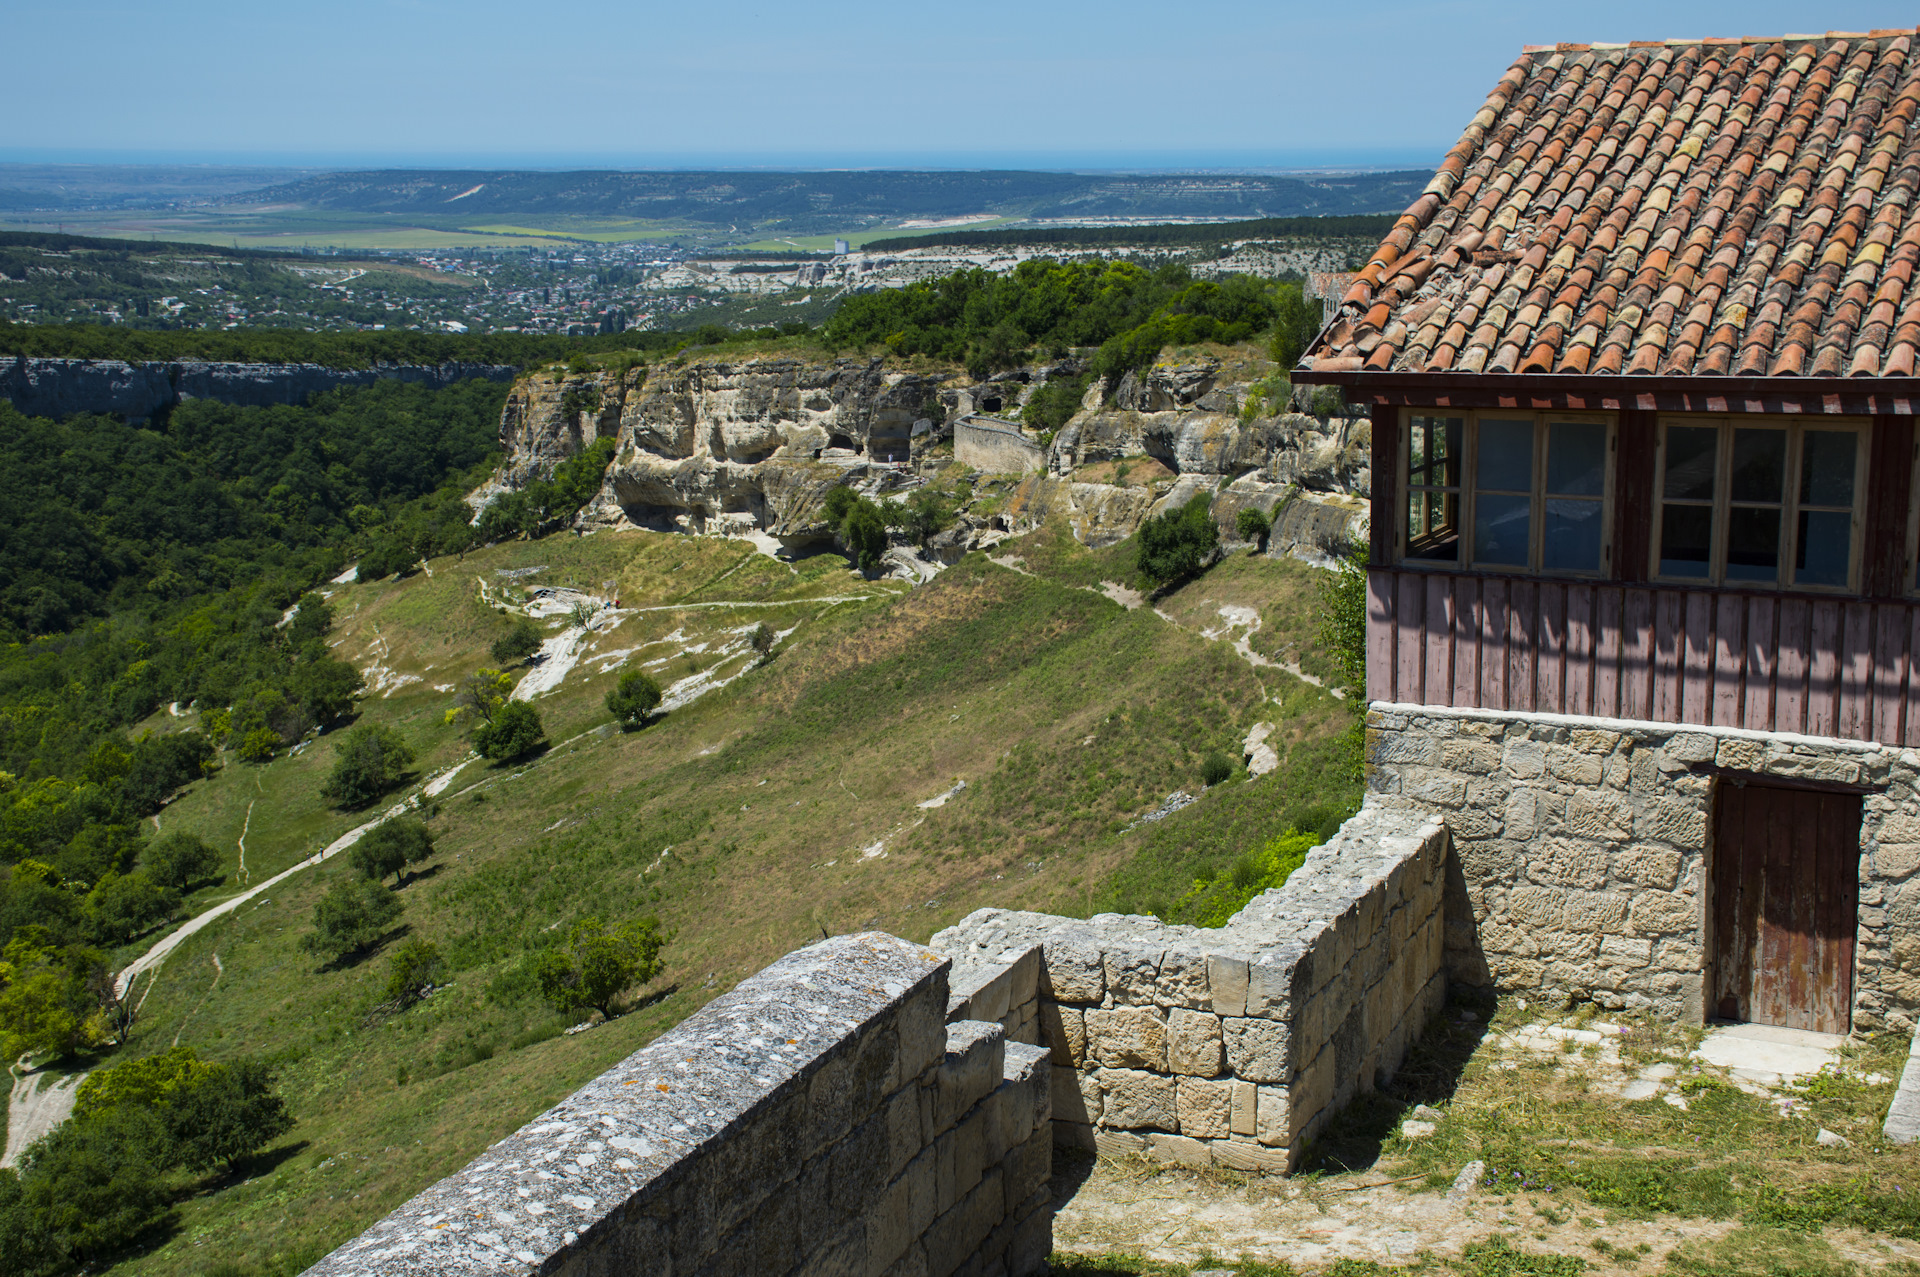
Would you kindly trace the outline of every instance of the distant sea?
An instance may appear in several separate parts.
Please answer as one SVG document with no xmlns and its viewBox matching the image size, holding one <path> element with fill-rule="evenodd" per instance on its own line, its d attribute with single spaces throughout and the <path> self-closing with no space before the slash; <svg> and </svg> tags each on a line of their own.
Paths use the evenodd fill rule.
<svg viewBox="0 0 1920 1277">
<path fill-rule="evenodd" d="M 570 170 L 580 169 L 813 171 L 818 170 L 993 170 L 1158 173 L 1259 173 L 1431 169 L 1445 153 L 1446 143 L 1425 146 L 1289 149 L 1254 151 L 1165 151 L 797 152 L 715 152 L 656 154 L 597 152 L 312 152 L 167 150 L 157 151 L 0 147 L 0 164 L 280 168 L 314 170 L 409 168 Z"/>
</svg>

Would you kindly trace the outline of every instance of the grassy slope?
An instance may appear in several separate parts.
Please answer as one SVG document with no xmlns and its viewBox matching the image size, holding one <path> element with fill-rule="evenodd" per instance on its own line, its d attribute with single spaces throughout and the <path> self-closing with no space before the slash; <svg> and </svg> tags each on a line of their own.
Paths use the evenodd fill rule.
<svg viewBox="0 0 1920 1277">
<path fill-rule="evenodd" d="M 1114 905 L 1163 908 L 1201 870 L 1217 871 L 1303 810 L 1351 801 L 1355 788 L 1325 745 L 1348 721 L 1334 699 L 1276 670 L 1255 671 L 1230 650 L 1143 608 L 1129 612 L 1084 586 L 1125 570 L 1125 548 L 1092 556 L 1046 530 L 1018 544 L 1039 576 L 1009 571 L 975 555 L 921 589 L 863 581 L 830 555 L 788 567 L 731 542 L 637 533 L 512 545 L 433 565 L 434 576 L 337 589 L 335 638 L 343 655 L 418 679 L 365 702 L 365 718 L 398 726 L 419 749 L 421 779 L 466 753 L 442 719 L 452 682 L 477 665 L 503 622 L 480 600 L 479 577 L 497 600 L 510 583 L 496 569 L 544 568 L 519 584 L 616 586 L 629 614 L 540 706 L 555 750 L 522 768 L 470 763 L 437 803 L 438 856 L 404 891 L 405 925 L 449 955 L 453 984 L 408 1014 L 371 1022 L 385 960 L 322 970 L 297 947 L 315 900 L 344 864 L 305 873 L 185 942 L 151 985 L 133 1052 L 190 1042 L 210 1056 L 275 1052 L 299 1127 L 236 1179 L 184 1202 L 174 1239 L 120 1269 L 163 1274 L 202 1271 L 214 1255 L 249 1272 L 291 1267 L 347 1237 L 766 962 L 822 933 L 878 927 L 918 940 L 987 903 L 1080 914 Z M 515 977 L 520 956 L 590 912 L 617 918 L 649 912 L 677 930 L 668 976 L 636 1012 L 572 1037 Z M 296 861 L 366 817 L 327 810 L 314 794 L 332 756 L 324 740 L 260 769 L 233 763 L 168 808 L 161 821 L 233 849 L 243 826 L 253 881 Z M 611 732 L 600 700 L 623 660 L 653 663 L 663 682 L 746 663 L 714 650 L 757 619 L 794 632 L 771 662 L 637 734 Z M 1178 787 L 1196 788 L 1204 754 L 1237 749 L 1252 722 L 1279 715 L 1296 743 L 1280 776 L 1223 785 L 1172 818 L 1129 834 L 1124 825 Z M 1299 609 L 1312 570 L 1290 562 L 1239 557 L 1160 603 L 1167 616 L 1200 618 L 1224 601 Z M 916 806 L 959 780 L 968 787 L 938 810 Z"/>
</svg>

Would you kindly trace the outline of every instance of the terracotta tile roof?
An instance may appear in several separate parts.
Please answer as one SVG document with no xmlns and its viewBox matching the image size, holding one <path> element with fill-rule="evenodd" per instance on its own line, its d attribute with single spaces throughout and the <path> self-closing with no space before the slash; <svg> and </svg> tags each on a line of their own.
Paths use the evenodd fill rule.
<svg viewBox="0 0 1920 1277">
<path fill-rule="evenodd" d="M 1299 367 L 1322 372 L 1638 374 L 1849 377 L 1914 376 L 1920 344 L 1920 211 L 1908 216 L 1920 190 L 1920 67 L 1910 30 L 1778 38 L 1529 47 L 1507 72 L 1426 187 L 1346 291 L 1335 320 Z"/>
</svg>

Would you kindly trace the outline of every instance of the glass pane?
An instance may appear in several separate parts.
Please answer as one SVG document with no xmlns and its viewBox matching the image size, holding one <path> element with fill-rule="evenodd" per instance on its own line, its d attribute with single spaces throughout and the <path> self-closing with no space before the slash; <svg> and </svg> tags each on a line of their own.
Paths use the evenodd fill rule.
<svg viewBox="0 0 1920 1277">
<path fill-rule="evenodd" d="M 1550 498 L 1546 501 L 1545 524 L 1543 534 L 1543 567 L 1548 570 L 1577 571 L 1598 571 L 1601 565 L 1601 541 L 1602 507 L 1599 501 Z"/>
<path fill-rule="evenodd" d="M 1475 539 L 1475 562 L 1526 567 L 1530 565 L 1531 498 L 1523 496 L 1481 494 L 1476 498 Z"/>
<path fill-rule="evenodd" d="M 1413 417 L 1410 422 L 1408 485 L 1458 486 L 1460 480 L 1459 462 L 1464 428 L 1464 418 Z"/>
<path fill-rule="evenodd" d="M 1479 422 L 1475 486 L 1479 489 L 1503 489 L 1530 492 L 1533 485 L 1533 456 L 1534 426 L 1532 421 L 1490 420 L 1484 418 Z"/>
<path fill-rule="evenodd" d="M 1733 501 L 1780 502 L 1783 498 L 1786 450 L 1786 431 L 1778 429 L 1741 428 L 1734 431 L 1731 494 Z"/>
<path fill-rule="evenodd" d="M 1807 430 L 1803 434 L 1800 501 L 1807 504 L 1851 507 L 1853 500 L 1856 449 L 1858 436 L 1855 432 Z"/>
<path fill-rule="evenodd" d="M 1604 468 L 1607 427 L 1600 423 L 1554 423 L 1549 426 L 1549 451 L 1547 461 L 1547 493 L 1558 494 L 1600 496 L 1604 490 Z"/>
<path fill-rule="evenodd" d="M 1408 555 L 1415 558 L 1455 561 L 1458 556 L 1458 496 L 1450 493 L 1416 490 L 1408 494 Z"/>
<path fill-rule="evenodd" d="M 1713 509 L 1709 506 L 1682 506 L 1668 505 L 1663 507 L 1660 552 L 1660 575 L 1667 576 L 1706 578 L 1709 574 Z"/>
<path fill-rule="evenodd" d="M 1779 509 L 1736 508 L 1729 510 L 1726 579 L 1730 581 L 1756 581 L 1777 582 L 1779 578 L 1779 543 L 1781 516 Z"/>
<path fill-rule="evenodd" d="M 1717 459 L 1718 431 L 1715 427 L 1675 427 L 1667 429 L 1666 442 L 1664 496 L 1670 499 L 1713 500 Z"/>
<path fill-rule="evenodd" d="M 1795 568 L 1795 582 L 1799 584 L 1845 586 L 1849 580 L 1851 529 L 1851 514 L 1846 512 L 1826 512 L 1802 511 L 1799 516 L 1798 540 Z"/>
</svg>

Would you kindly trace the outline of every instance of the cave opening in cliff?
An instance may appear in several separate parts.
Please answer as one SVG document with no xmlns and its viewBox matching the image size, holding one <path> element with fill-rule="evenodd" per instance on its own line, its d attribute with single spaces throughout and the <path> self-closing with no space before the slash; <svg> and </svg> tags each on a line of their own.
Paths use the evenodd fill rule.
<svg viewBox="0 0 1920 1277">
<path fill-rule="evenodd" d="M 980 403 L 981 411 L 988 413 L 997 413 L 1001 411 L 1003 406 L 1003 398 L 997 395 L 983 397 Z"/>
</svg>

